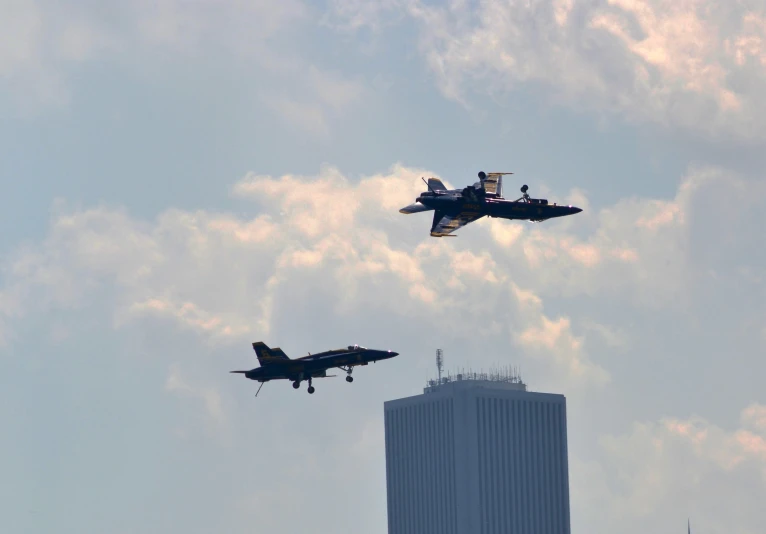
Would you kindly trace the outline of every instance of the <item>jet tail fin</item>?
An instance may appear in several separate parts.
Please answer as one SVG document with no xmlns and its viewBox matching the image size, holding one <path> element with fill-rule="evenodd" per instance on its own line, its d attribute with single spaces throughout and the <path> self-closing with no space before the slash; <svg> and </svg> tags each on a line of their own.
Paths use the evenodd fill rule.
<svg viewBox="0 0 766 534">
<path fill-rule="evenodd" d="M 430 190 L 435 191 L 447 191 L 446 187 L 440 179 L 432 177 L 428 179 L 427 184 Z"/>
<path fill-rule="evenodd" d="M 279 348 L 271 348 L 261 341 L 252 343 L 253 348 L 256 354 L 259 364 L 263 365 L 265 363 L 272 363 L 280 361 L 285 361 L 291 359 Z"/>
</svg>

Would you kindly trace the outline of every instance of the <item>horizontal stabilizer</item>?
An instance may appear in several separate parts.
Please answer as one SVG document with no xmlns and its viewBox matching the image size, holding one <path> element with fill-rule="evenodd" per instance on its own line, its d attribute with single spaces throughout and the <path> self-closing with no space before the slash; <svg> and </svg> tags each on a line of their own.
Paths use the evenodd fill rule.
<svg viewBox="0 0 766 534">
<path fill-rule="evenodd" d="M 428 211 L 434 209 L 418 202 L 416 202 L 405 207 L 399 210 L 400 213 L 406 214 L 410 214 Z"/>
</svg>

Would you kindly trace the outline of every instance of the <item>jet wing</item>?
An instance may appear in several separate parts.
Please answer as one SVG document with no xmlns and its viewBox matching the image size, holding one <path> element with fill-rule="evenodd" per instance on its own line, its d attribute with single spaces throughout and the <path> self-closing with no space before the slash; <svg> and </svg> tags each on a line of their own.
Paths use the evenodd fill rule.
<svg viewBox="0 0 766 534">
<path fill-rule="evenodd" d="M 463 211 L 456 215 L 448 215 L 439 211 L 435 211 L 431 232 L 431 236 L 440 237 L 446 236 L 464 226 L 481 218 L 485 215 L 477 212 Z"/>
</svg>

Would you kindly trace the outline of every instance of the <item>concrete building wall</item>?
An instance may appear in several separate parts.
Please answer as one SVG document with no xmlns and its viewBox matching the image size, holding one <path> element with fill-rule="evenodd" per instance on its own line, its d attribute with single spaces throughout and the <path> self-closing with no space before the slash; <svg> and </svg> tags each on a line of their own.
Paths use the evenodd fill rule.
<svg viewBox="0 0 766 534">
<path fill-rule="evenodd" d="M 385 403 L 386 466 L 389 534 L 569 534 L 569 501 L 565 398 L 561 395 L 526 392 L 523 385 L 467 380 L 427 389 L 428 393 Z"/>
</svg>

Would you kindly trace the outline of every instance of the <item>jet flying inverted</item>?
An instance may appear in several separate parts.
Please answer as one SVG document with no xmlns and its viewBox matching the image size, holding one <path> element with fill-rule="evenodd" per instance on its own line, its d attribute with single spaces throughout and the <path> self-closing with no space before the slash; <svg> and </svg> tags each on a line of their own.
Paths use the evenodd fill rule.
<svg viewBox="0 0 766 534">
<path fill-rule="evenodd" d="M 346 382 L 353 382 L 352 372 L 353 367 L 395 357 L 399 353 L 388 350 L 376 350 L 354 345 L 339 349 L 323 352 L 294 359 L 289 358 L 280 348 L 271 348 L 261 341 L 252 343 L 253 348 L 256 354 L 260 367 L 247 371 L 231 371 L 231 373 L 242 373 L 247 378 L 261 383 L 258 392 L 265 382 L 273 380 L 291 380 L 295 389 L 299 389 L 301 381 L 308 381 L 308 393 L 313 394 L 315 390 L 312 384 L 312 379 L 336 376 L 327 374 L 327 369 L 338 368 L 343 370 L 347 373 Z"/>
<path fill-rule="evenodd" d="M 461 189 L 448 190 L 438 178 L 429 178 L 426 183 L 428 190 L 417 197 L 416 202 L 399 210 L 403 215 L 434 210 L 434 215 L 430 235 L 436 237 L 448 236 L 458 229 L 485 216 L 516 220 L 528 220 L 534 222 L 541 222 L 551 218 L 573 215 L 583 210 L 573 206 L 560 206 L 555 203 L 551 205 L 547 199 L 531 198 L 527 192 L 529 187 L 525 184 L 521 187 L 522 197 L 515 200 L 506 200 L 502 195 L 502 176 L 514 173 L 478 172 L 479 182 Z"/>
</svg>

